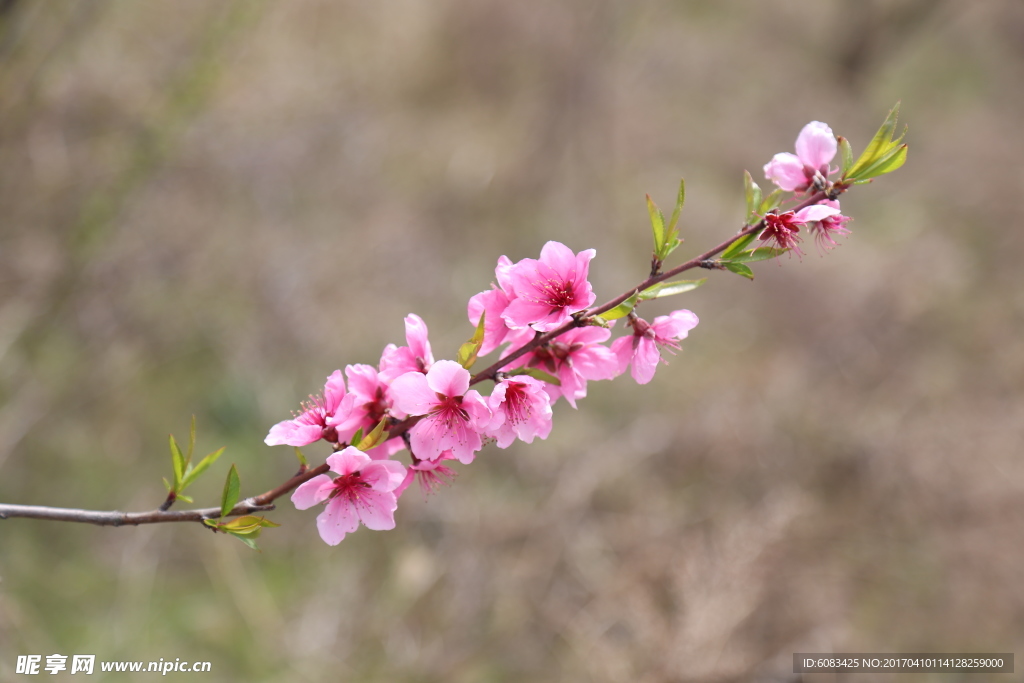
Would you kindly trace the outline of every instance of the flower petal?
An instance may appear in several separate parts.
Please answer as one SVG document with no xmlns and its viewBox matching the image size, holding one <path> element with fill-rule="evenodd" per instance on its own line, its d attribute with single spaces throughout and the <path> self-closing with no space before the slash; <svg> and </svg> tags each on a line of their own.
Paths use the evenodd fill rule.
<svg viewBox="0 0 1024 683">
<path fill-rule="evenodd" d="M 408 372 L 395 379 L 390 386 L 390 393 L 394 406 L 400 410 L 410 415 L 422 415 L 428 413 L 431 408 L 438 400 L 435 392 L 430 389 L 425 375 L 418 372 Z"/>
<path fill-rule="evenodd" d="M 434 392 L 451 397 L 464 395 L 469 387 L 470 373 L 457 362 L 449 360 L 441 360 L 434 364 L 427 373 L 426 380 L 429 387 Z"/>
<path fill-rule="evenodd" d="M 295 489 L 291 496 L 291 500 L 297 509 L 304 510 L 314 506 L 322 502 L 327 499 L 333 484 L 333 480 L 326 473 L 315 477 L 305 482 Z"/>
<path fill-rule="evenodd" d="M 817 121 L 812 121 L 803 128 L 798 137 L 795 145 L 797 156 L 802 163 L 816 170 L 826 167 L 834 157 L 837 151 L 837 141 L 831 129 L 827 124 Z"/>
<path fill-rule="evenodd" d="M 340 496 L 330 500 L 323 512 L 317 518 L 317 525 L 321 538 L 329 545 L 338 545 L 344 538 L 346 534 L 357 530 L 359 523 L 359 518 L 354 508 L 346 497 Z"/>
</svg>

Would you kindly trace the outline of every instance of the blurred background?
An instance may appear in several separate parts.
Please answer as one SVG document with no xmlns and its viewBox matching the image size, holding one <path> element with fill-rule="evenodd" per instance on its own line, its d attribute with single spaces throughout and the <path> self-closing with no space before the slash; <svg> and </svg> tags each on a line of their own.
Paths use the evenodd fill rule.
<svg viewBox="0 0 1024 683">
<path fill-rule="evenodd" d="M 466 299 L 490 285 L 497 256 L 535 257 L 547 239 L 597 251 L 591 277 L 601 302 L 643 279 L 650 252 L 644 193 L 670 208 L 680 176 L 688 181 L 679 262 L 717 243 L 741 225 L 743 169 L 755 174 L 811 120 L 825 120 L 860 152 L 897 99 L 910 128 L 907 166 L 842 198 L 854 233 L 824 259 L 806 242 L 806 256 L 756 264 L 756 282 L 718 272 L 698 291 L 643 307 L 649 316 L 690 307 L 702 322 L 651 384 L 594 382 L 578 413 L 560 402 L 548 441 L 482 452 L 448 489 L 404 495 L 393 532 L 358 531 L 334 549 L 319 541 L 313 518 L 283 499 L 258 553 L 190 524 L 115 529 L 28 520 L 0 521 L 0 680 L 13 680 L 17 654 L 95 654 L 99 660 L 209 660 L 216 681 L 793 681 L 792 652 L 1024 652 L 1024 289 L 1020 286 L 1024 81 L 1024 5 L 1018 0 L 783 0 L 347 1 L 188 0 L 51 2 L 3 0 L 0 20 L 0 502 L 124 510 L 150 510 L 163 501 L 169 431 L 184 439 L 196 414 L 200 454 L 228 446 L 212 474 L 191 489 L 198 505 L 216 505 L 228 465 L 237 463 L 246 495 L 270 489 L 294 472 L 292 450 L 262 444 L 266 432 L 339 366 L 376 362 L 383 344 L 403 341 L 403 315 L 417 311 L 428 323 L 436 356 L 450 356 L 470 332 Z M 1007 680 L 1005 676 L 901 675 L 899 681 Z"/>
</svg>

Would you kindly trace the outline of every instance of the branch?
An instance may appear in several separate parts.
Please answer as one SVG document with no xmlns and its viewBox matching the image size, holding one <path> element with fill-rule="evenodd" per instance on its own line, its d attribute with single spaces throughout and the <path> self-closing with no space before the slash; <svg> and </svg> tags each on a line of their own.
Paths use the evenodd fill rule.
<svg viewBox="0 0 1024 683">
<path fill-rule="evenodd" d="M 0 519 L 27 518 L 96 524 L 102 526 L 119 526 L 174 522 L 201 522 L 205 519 L 221 519 L 221 507 L 171 511 L 158 509 L 146 512 L 95 511 L 81 509 L 5 504 L 0 503 Z M 634 294 L 702 264 L 724 250 L 738 238 L 764 230 L 765 224 L 763 219 L 754 225 L 746 227 L 715 247 L 666 272 L 651 276 L 608 302 L 575 315 L 571 321 L 552 331 L 541 334 L 472 377 L 470 385 L 494 378 L 499 371 L 521 356 L 575 328 L 586 325 L 588 319 L 614 308 Z M 272 502 L 313 478 L 329 471 L 329 465 L 324 464 L 310 470 L 304 465 L 298 473 L 274 489 L 240 502 L 225 516 L 239 516 L 276 509 Z M 396 422 L 387 429 L 388 439 L 399 437 L 409 431 L 424 416 L 414 416 Z M 816 192 L 791 210 L 798 210 L 817 203 L 826 198 L 825 192 Z M 844 192 L 847 188 L 838 182 L 832 191 Z"/>
</svg>

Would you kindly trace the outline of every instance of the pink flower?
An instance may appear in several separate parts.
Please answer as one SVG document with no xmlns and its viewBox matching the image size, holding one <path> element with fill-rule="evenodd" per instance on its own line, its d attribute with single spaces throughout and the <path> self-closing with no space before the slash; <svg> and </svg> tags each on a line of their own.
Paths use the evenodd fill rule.
<svg viewBox="0 0 1024 683">
<path fill-rule="evenodd" d="M 339 476 L 333 479 L 326 474 L 317 476 L 302 484 L 293 492 L 291 499 L 297 509 L 304 510 L 327 500 L 326 509 L 317 516 L 317 525 L 321 538 L 330 545 L 338 545 L 347 533 L 355 532 L 360 522 L 372 530 L 387 530 L 395 528 L 394 513 L 397 507 L 396 489 L 400 486 L 406 475 L 405 467 L 398 462 L 387 460 L 373 460 L 353 446 L 328 456 L 327 463 Z"/>
<path fill-rule="evenodd" d="M 474 326 L 478 325 L 481 315 L 486 313 L 484 328 L 484 341 L 478 355 L 484 356 L 490 353 L 504 343 L 510 342 L 515 346 L 522 345 L 532 338 L 534 332 L 527 327 L 514 331 L 508 327 L 502 315 L 512 300 L 516 297 L 509 274 L 514 265 L 506 256 L 500 256 L 495 271 L 498 286 L 492 285 L 492 289 L 476 294 L 468 301 L 468 319 Z"/>
<path fill-rule="evenodd" d="M 366 364 L 348 365 L 344 371 L 348 379 L 349 392 L 344 401 L 345 406 L 335 417 L 327 418 L 328 425 L 335 427 L 340 440 L 349 440 L 361 428 L 365 436 L 378 425 L 382 419 L 395 413 L 388 391 L 388 386 L 382 381 L 376 369 Z M 402 440 L 393 438 L 366 452 L 372 459 L 386 459 L 404 447 Z M 404 414 L 394 415 L 401 418 Z"/>
<path fill-rule="evenodd" d="M 454 470 L 442 464 L 444 460 L 455 459 L 451 451 L 446 451 L 436 460 L 421 460 L 413 456 L 413 463 L 407 470 L 405 478 L 402 483 L 395 491 L 396 496 L 401 496 L 414 479 L 418 479 L 423 493 L 431 493 L 441 486 L 450 484 L 457 474 Z"/>
<path fill-rule="evenodd" d="M 661 356 L 661 348 L 666 348 L 672 353 L 680 348 L 678 341 L 687 337 L 689 331 L 699 323 L 697 316 L 688 310 L 677 310 L 666 316 L 658 316 L 651 324 L 639 318 L 631 318 L 635 334 L 617 339 L 612 343 L 612 349 L 618 357 L 620 371 L 624 371 L 627 366 L 631 364 L 631 376 L 640 384 L 646 384 L 652 380 L 659 362 L 664 362 Z"/>
<path fill-rule="evenodd" d="M 787 211 L 782 213 L 769 213 L 764 216 L 765 227 L 758 236 L 759 240 L 766 241 L 778 249 L 790 249 L 799 256 L 803 254 L 798 245 L 801 240 L 798 234 L 801 221 L 797 220 L 793 211 Z"/>
<path fill-rule="evenodd" d="M 427 372 L 434 360 L 428 338 L 428 330 L 424 321 L 417 314 L 410 314 L 405 318 L 406 338 L 408 346 L 400 347 L 390 344 L 385 348 L 380 361 L 380 375 L 383 382 L 389 383 L 394 379 L 407 372 L 413 371 L 423 373 Z"/>
<path fill-rule="evenodd" d="M 492 414 L 492 418 L 484 433 L 497 439 L 498 448 L 507 448 L 517 437 L 528 444 L 537 436 L 544 440 L 550 434 L 552 423 L 551 399 L 544 389 L 544 383 L 528 376 L 515 376 L 500 381 L 495 387 L 487 402 Z"/>
<path fill-rule="evenodd" d="M 336 444 L 338 440 L 337 430 L 328 423 L 342 406 L 346 393 L 345 385 L 340 370 L 336 370 L 331 376 L 327 378 L 323 394 L 318 396 L 311 395 L 309 401 L 303 402 L 303 412 L 292 419 L 280 422 L 272 427 L 264 442 L 268 445 L 289 445 L 297 447 L 308 445 L 322 438 Z"/>
<path fill-rule="evenodd" d="M 799 219 L 806 223 L 808 228 L 815 237 L 816 243 L 820 252 L 836 247 L 835 236 L 843 236 L 849 234 L 850 230 L 844 226 L 852 218 L 841 215 L 839 201 L 825 200 L 819 204 L 808 207 L 796 213 L 795 219 Z"/>
<path fill-rule="evenodd" d="M 538 368 L 559 378 L 560 386 L 544 383 L 544 388 L 551 398 L 552 403 L 562 396 L 576 409 L 576 400 L 587 395 L 587 381 L 611 379 L 620 374 L 615 354 L 608 347 L 601 345 L 612 335 L 609 329 L 588 326 L 572 329 L 561 335 L 558 339 L 536 349 L 510 364 L 510 368 L 526 366 Z"/>
<path fill-rule="evenodd" d="M 502 316 L 510 328 L 530 327 L 543 332 L 554 330 L 569 320 L 571 314 L 588 308 L 596 298 L 587 279 L 590 261 L 597 253 L 592 248 L 575 255 L 567 246 L 550 240 L 543 248 L 539 260 L 523 259 L 512 267 L 509 273 L 514 295 Z"/>
<path fill-rule="evenodd" d="M 764 166 L 765 176 L 784 191 L 805 190 L 814 184 L 816 177 L 826 178 L 829 174 L 829 163 L 835 156 L 837 149 L 837 141 L 828 125 L 814 120 L 803 128 L 796 141 L 796 155 L 788 153 L 777 153 L 770 162 Z"/>
<path fill-rule="evenodd" d="M 413 455 L 422 460 L 436 460 L 449 449 L 459 461 L 467 464 L 473 461 L 475 451 L 482 449 L 481 429 L 490 420 L 490 413 L 485 402 L 477 391 L 469 389 L 470 373 L 455 361 L 443 360 L 434 363 L 426 375 L 416 372 L 409 372 L 397 378 L 391 385 L 391 393 L 395 407 L 411 416 L 425 415 L 409 432 Z"/>
</svg>

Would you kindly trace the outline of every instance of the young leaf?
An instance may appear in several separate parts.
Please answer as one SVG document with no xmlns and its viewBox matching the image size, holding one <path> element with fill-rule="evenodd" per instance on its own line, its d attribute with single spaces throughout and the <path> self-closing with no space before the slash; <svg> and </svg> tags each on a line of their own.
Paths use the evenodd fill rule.
<svg viewBox="0 0 1024 683">
<path fill-rule="evenodd" d="M 853 164 L 853 157 L 852 148 L 848 140 L 841 136 L 838 139 L 841 156 L 841 177 L 845 178 Z"/>
<path fill-rule="evenodd" d="M 762 192 L 760 188 L 754 181 L 749 171 L 744 171 L 744 180 L 746 204 L 746 217 L 745 221 L 749 223 L 754 220 L 758 213 L 758 208 L 761 204 Z"/>
<path fill-rule="evenodd" d="M 186 502 L 190 504 L 194 502 L 194 500 L 189 496 L 184 495 L 180 493 L 176 494 L 176 499 L 179 500 Z"/>
<path fill-rule="evenodd" d="M 668 223 L 668 232 L 669 236 L 672 236 L 678 232 L 676 228 L 681 211 L 685 203 L 685 180 L 681 179 L 675 207 Z"/>
<path fill-rule="evenodd" d="M 559 387 L 561 384 L 560 380 L 552 375 L 537 368 L 518 368 L 507 373 L 509 376 L 526 375 L 551 384 Z"/>
<path fill-rule="evenodd" d="M 166 477 L 162 477 L 163 482 L 167 491 L 169 492 L 173 489 L 170 483 L 167 479 Z"/>
<path fill-rule="evenodd" d="M 232 464 L 226 479 L 222 497 L 221 510 L 221 517 L 227 516 L 237 503 L 239 499 L 240 483 L 240 479 L 235 464 Z"/>
<path fill-rule="evenodd" d="M 180 489 L 182 479 L 185 469 L 185 464 L 184 457 L 173 435 L 169 435 L 169 446 L 171 451 L 175 485 L 176 490 Z"/>
<path fill-rule="evenodd" d="M 190 426 L 190 435 L 189 444 L 186 457 L 185 458 L 186 465 L 190 463 L 194 452 L 194 448 L 196 440 L 196 422 L 195 415 L 192 415 Z"/>
<path fill-rule="evenodd" d="M 880 176 L 889 173 L 898 169 L 905 163 L 907 155 L 907 145 L 903 144 L 890 150 L 884 154 L 873 164 L 860 172 L 859 177 L 860 180 L 865 180 Z"/>
<path fill-rule="evenodd" d="M 617 306 L 602 314 L 602 317 L 606 320 L 615 320 L 626 316 L 634 309 L 639 296 L 639 292 L 634 292 L 634 294 Z"/>
<path fill-rule="evenodd" d="M 850 170 L 847 176 L 852 179 L 863 179 L 862 172 L 872 166 L 887 152 L 898 145 L 903 136 L 893 142 L 892 137 L 896 127 L 900 103 L 898 102 L 890 111 L 887 117 L 871 141 Z"/>
<path fill-rule="evenodd" d="M 697 288 L 705 282 L 706 278 L 696 280 L 685 280 L 659 283 L 652 286 L 640 293 L 639 300 L 647 300 L 675 295 L 687 292 Z"/>
<path fill-rule="evenodd" d="M 486 315 L 486 311 L 483 311 L 473 335 L 468 341 L 462 344 L 458 352 L 457 360 L 465 369 L 469 369 L 476 362 L 479 351 L 483 344 L 484 336 L 484 327 Z"/>
<path fill-rule="evenodd" d="M 758 214 L 763 215 L 776 208 L 781 204 L 783 197 L 783 191 L 779 187 L 764 198 L 759 205 Z"/>
<path fill-rule="evenodd" d="M 389 418 L 385 417 L 364 437 L 355 445 L 359 450 L 364 452 L 378 445 L 384 440 L 385 427 Z"/>
<path fill-rule="evenodd" d="M 295 454 L 299 461 L 301 466 L 308 467 L 308 462 L 304 455 L 298 447 L 294 447 Z"/>
<path fill-rule="evenodd" d="M 652 226 L 652 230 L 654 242 L 654 252 L 657 256 L 662 251 L 665 240 L 665 230 L 664 217 L 649 195 L 646 195 L 646 200 Z"/>
<path fill-rule="evenodd" d="M 752 231 L 734 241 L 721 255 L 721 259 L 728 259 L 743 251 L 755 238 L 757 231 Z"/>
<path fill-rule="evenodd" d="M 236 533 L 230 532 L 226 532 L 228 533 L 242 542 L 250 548 L 258 552 L 261 552 L 254 539 L 248 536 Z"/>
<path fill-rule="evenodd" d="M 224 451 L 226 447 L 222 447 L 206 456 L 194 467 L 189 466 L 182 482 L 181 488 L 182 490 L 195 481 L 199 476 L 204 471 L 217 460 Z"/>
<path fill-rule="evenodd" d="M 742 263 L 732 262 L 724 262 L 723 265 L 730 271 L 749 279 L 753 280 L 754 276 L 753 272 L 749 267 Z"/>
<path fill-rule="evenodd" d="M 732 257 L 728 262 L 735 263 L 747 263 L 761 261 L 776 257 L 788 251 L 788 249 L 784 249 L 768 247 L 760 247 L 755 249 L 743 252 Z"/>
<path fill-rule="evenodd" d="M 357 444 L 361 442 L 363 438 L 364 429 L 360 426 L 350 439 L 350 444 Z"/>
</svg>

